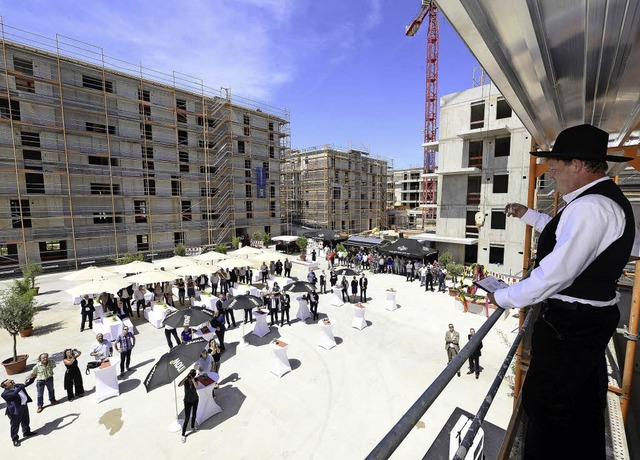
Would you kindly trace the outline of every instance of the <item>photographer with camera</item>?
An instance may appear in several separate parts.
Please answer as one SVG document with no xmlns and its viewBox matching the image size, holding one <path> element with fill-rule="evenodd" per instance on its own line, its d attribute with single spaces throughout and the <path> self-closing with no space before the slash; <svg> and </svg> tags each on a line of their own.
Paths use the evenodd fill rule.
<svg viewBox="0 0 640 460">
<path fill-rule="evenodd" d="M 184 409 L 185 417 L 182 429 L 181 443 L 186 443 L 186 431 L 190 416 L 191 418 L 192 431 L 194 432 L 198 430 L 196 426 L 196 415 L 199 398 L 196 390 L 197 386 L 196 379 L 196 370 L 192 369 L 188 374 L 178 385 L 180 387 L 184 386 L 185 390 L 184 403 Z"/>
</svg>

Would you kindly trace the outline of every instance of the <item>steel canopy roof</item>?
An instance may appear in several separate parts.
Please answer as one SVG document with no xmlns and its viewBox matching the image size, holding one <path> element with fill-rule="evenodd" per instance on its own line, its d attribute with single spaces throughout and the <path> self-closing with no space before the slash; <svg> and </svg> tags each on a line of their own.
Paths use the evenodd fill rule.
<svg viewBox="0 0 640 460">
<path fill-rule="evenodd" d="M 640 137 L 640 3 L 636 0 L 498 0 L 442 0 L 437 3 L 443 13 L 461 37 L 534 138 L 540 148 L 549 148 L 557 135 L 563 128 L 582 123 L 590 123 L 610 133 L 610 147 L 638 144 Z"/>
</svg>

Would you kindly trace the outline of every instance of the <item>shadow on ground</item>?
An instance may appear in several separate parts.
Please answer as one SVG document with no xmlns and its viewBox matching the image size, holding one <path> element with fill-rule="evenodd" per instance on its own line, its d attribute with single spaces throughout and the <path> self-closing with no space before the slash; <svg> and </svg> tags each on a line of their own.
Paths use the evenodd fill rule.
<svg viewBox="0 0 640 460">
<path fill-rule="evenodd" d="M 60 321 L 52 323 L 34 328 L 32 335 L 37 337 L 46 335 L 59 330 L 63 329 L 64 323 L 65 322 Z M 63 358 L 60 355 L 59 359 L 56 357 L 56 361 Z"/>
</svg>

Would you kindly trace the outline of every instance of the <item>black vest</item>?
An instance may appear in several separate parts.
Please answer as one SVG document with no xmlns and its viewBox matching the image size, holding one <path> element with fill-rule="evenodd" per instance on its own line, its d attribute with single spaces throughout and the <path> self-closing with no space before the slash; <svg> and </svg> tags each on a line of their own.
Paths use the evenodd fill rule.
<svg viewBox="0 0 640 460">
<path fill-rule="evenodd" d="M 623 209 L 625 216 L 625 226 L 622 236 L 603 251 L 574 281 L 570 286 L 559 292 L 560 294 L 587 300 L 602 301 L 608 301 L 615 298 L 617 281 L 629 259 L 633 245 L 635 233 L 635 225 L 632 207 L 617 185 L 611 180 L 605 180 L 589 188 L 581 194 L 577 198 L 590 194 L 598 194 L 611 199 Z M 556 243 L 556 231 L 560 218 L 565 207 L 546 225 L 539 237 L 535 267 L 539 266 L 539 261 L 553 251 Z M 585 232 L 590 231 L 586 227 Z"/>
</svg>

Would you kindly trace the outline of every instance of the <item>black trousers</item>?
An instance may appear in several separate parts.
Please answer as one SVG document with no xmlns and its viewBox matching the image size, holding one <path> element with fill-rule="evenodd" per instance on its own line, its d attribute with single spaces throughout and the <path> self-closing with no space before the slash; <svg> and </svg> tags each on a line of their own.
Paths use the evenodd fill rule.
<svg viewBox="0 0 640 460">
<path fill-rule="evenodd" d="M 81 329 L 81 333 L 84 329 L 86 320 L 88 320 L 88 326 L 91 330 L 92 329 L 93 317 L 93 313 L 92 311 L 88 312 L 83 311 L 82 314 Z"/>
<path fill-rule="evenodd" d="M 427 275 L 426 280 L 425 287 L 425 291 L 429 290 L 434 291 L 433 278 L 433 276 L 431 275 Z"/>
<path fill-rule="evenodd" d="M 197 408 L 198 404 L 198 399 L 194 402 L 190 402 L 184 401 L 184 405 L 185 417 L 182 429 L 182 436 L 186 436 L 186 431 L 190 416 L 191 418 L 191 423 L 192 429 L 195 428 Z"/>
<path fill-rule="evenodd" d="M 129 370 L 130 364 L 131 354 L 131 350 L 126 350 L 128 351 L 124 351 L 120 352 L 120 373 L 124 373 L 126 366 L 126 370 Z"/>
<path fill-rule="evenodd" d="M 286 307 L 288 308 L 284 308 L 281 312 L 281 316 L 280 317 L 281 321 L 280 326 L 283 326 L 285 321 L 285 314 L 286 316 L 286 321 L 289 326 L 290 324 L 290 307 Z"/>
<path fill-rule="evenodd" d="M 171 337 L 172 337 L 172 335 L 176 342 L 176 345 L 180 344 L 181 342 L 178 336 L 177 331 L 174 327 L 174 329 L 167 329 L 165 326 L 164 331 L 167 342 L 168 345 L 170 349 L 175 345 L 172 344 Z"/>
<path fill-rule="evenodd" d="M 270 325 L 273 325 L 278 323 L 278 313 L 277 306 L 275 306 L 269 308 L 270 320 Z"/>
<path fill-rule="evenodd" d="M 137 316 L 140 317 L 140 308 L 142 307 L 143 311 L 145 302 L 144 299 L 140 299 L 142 300 L 137 300 L 136 303 Z"/>
<path fill-rule="evenodd" d="M 607 344 L 614 332 L 620 317 L 617 306 L 603 307 L 585 307 L 584 311 L 563 309 L 553 304 L 544 308 L 540 317 L 535 323 L 532 338 L 532 358 L 523 387 L 523 407 L 529 419 L 525 437 L 525 459 L 555 458 L 605 459 L 605 429 L 604 412 L 607 386 L 605 352 Z"/>
<path fill-rule="evenodd" d="M 290 277 L 291 273 L 291 268 L 285 268 L 284 271 L 284 276 L 286 277 Z"/>
<path fill-rule="evenodd" d="M 311 302 L 310 305 L 310 311 L 313 316 L 313 319 L 316 320 L 319 318 L 318 313 L 318 302 Z"/>
<path fill-rule="evenodd" d="M 216 283 L 217 284 L 212 284 L 212 295 L 217 296 L 217 294 L 218 284 Z"/>
<path fill-rule="evenodd" d="M 122 307 L 125 316 L 132 317 L 133 315 L 130 302 L 128 303 L 123 302 L 123 309 Z"/>
<path fill-rule="evenodd" d="M 480 356 L 476 355 L 471 355 L 469 358 L 469 371 L 478 375 L 480 374 L 480 367 L 479 360 Z"/>
<path fill-rule="evenodd" d="M 225 351 L 224 338 L 225 332 L 226 330 L 224 326 L 223 326 L 219 328 L 221 330 L 216 330 L 215 333 L 218 339 L 220 346 L 221 350 Z"/>
<path fill-rule="evenodd" d="M 326 281 L 321 283 L 320 284 L 320 294 L 325 294 L 327 293 L 326 286 Z"/>
<path fill-rule="evenodd" d="M 224 311 L 227 327 L 230 327 L 232 323 L 234 328 L 235 326 L 236 328 L 236 323 L 234 314 L 233 309 L 226 309 Z"/>
<path fill-rule="evenodd" d="M 362 302 L 366 302 L 367 300 L 366 289 L 361 289 L 360 294 L 360 301 Z"/>
<path fill-rule="evenodd" d="M 252 309 L 244 309 L 244 321 L 245 323 L 248 322 L 252 323 L 253 321 Z"/>
<path fill-rule="evenodd" d="M 21 426 L 23 435 L 30 432 L 30 420 L 29 411 L 26 404 L 21 406 L 21 410 L 19 414 L 13 415 L 9 415 L 10 423 L 10 432 L 12 441 L 19 441 L 18 431 L 20 425 Z"/>
</svg>

